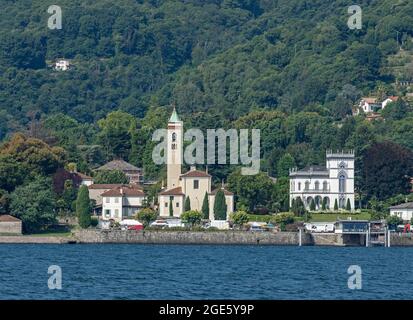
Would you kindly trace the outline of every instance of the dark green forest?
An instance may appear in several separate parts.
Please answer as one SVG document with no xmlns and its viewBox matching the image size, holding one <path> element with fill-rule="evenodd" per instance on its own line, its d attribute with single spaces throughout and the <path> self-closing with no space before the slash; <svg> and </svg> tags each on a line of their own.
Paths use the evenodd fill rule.
<svg viewBox="0 0 413 320">
<path fill-rule="evenodd" d="M 131 0 L 61 0 L 58 4 L 62 9 L 62 30 L 51 30 L 47 27 L 49 0 L 0 0 L 0 140 L 5 142 L 0 149 L 1 203 L 7 210 L 14 193 L 35 184 L 47 185 L 42 179 L 49 179 L 59 168 L 75 162 L 78 170 L 90 174 L 94 168 L 114 158 L 121 158 L 144 168 L 147 179 L 159 180 L 164 175 L 163 168 L 155 166 L 151 159 L 153 130 L 165 126 L 174 105 L 188 128 L 261 128 L 262 175 L 247 180 L 254 185 L 266 185 L 268 175 L 278 178 L 278 183 L 257 197 L 252 193 L 236 201 L 244 205 L 251 199 L 259 199 L 250 209 L 263 205 L 275 212 L 285 211 L 288 185 L 285 181 L 289 168 L 324 163 L 326 149 L 354 149 L 357 156 L 357 190 L 359 203 L 363 206 L 409 192 L 409 177 L 413 176 L 413 108 L 408 94 L 413 88 L 399 83 L 413 83 L 413 2 L 408 0 L 358 0 L 363 12 L 362 30 L 350 30 L 347 24 L 350 14 L 346 11 L 353 2 L 344 0 Z M 386 97 L 391 95 L 402 97 L 384 110 L 379 120 L 367 121 L 364 115 L 352 116 L 352 109 L 362 96 Z M 244 185 L 235 166 L 209 168 L 218 183 L 225 178 L 239 194 L 238 185 Z M 73 67 L 67 71 L 56 71 L 50 65 L 59 58 L 69 59 Z M 12 169 L 17 177 L 2 178 Z M 20 156 L 18 150 L 29 150 L 26 158 Z"/>
</svg>

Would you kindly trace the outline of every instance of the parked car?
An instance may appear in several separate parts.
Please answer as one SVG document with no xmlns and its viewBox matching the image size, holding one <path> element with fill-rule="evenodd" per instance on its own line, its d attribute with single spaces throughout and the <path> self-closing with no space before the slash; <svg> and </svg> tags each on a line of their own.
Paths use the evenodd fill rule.
<svg viewBox="0 0 413 320">
<path fill-rule="evenodd" d="M 265 230 L 259 225 L 251 225 L 250 229 L 249 230 L 249 231 L 254 232 L 262 232 Z"/>
<path fill-rule="evenodd" d="M 163 228 L 167 228 L 169 226 L 167 221 L 165 220 L 156 220 L 150 224 L 151 227 L 155 227 L 163 229 Z"/>
</svg>

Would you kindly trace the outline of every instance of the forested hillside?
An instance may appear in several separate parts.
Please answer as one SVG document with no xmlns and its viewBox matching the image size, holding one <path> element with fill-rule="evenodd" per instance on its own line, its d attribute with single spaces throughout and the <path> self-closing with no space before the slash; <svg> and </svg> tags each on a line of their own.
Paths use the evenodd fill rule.
<svg viewBox="0 0 413 320">
<path fill-rule="evenodd" d="M 14 132 L 23 132 L 26 137 L 39 138 L 51 146 L 65 148 L 64 158 L 59 151 L 59 164 L 76 163 L 79 170 L 90 173 L 93 168 L 115 157 L 120 157 L 144 168 L 148 178 L 157 179 L 162 176 L 162 168 L 154 166 L 151 160 L 152 144 L 150 140 L 153 129 L 164 127 L 174 103 L 187 127 L 214 128 L 261 128 L 262 170 L 276 177 L 287 176 L 289 167 L 323 163 L 326 149 L 355 149 L 358 156 L 358 192 L 367 200 L 376 197 L 383 199 L 408 190 L 407 176 L 413 174 L 409 168 L 413 146 L 413 116 L 412 105 L 405 96 L 410 88 L 397 83 L 413 81 L 413 0 L 358 0 L 363 12 L 363 26 L 361 30 L 350 30 L 347 24 L 350 1 L 342 0 L 106 0 L 62 0 L 57 3 L 63 10 L 62 30 L 47 29 L 49 0 L 0 0 L 0 140 L 23 143 L 24 137 L 9 141 Z M 375 152 L 381 146 L 385 152 L 400 148 L 407 153 L 400 171 L 390 173 L 402 186 L 388 186 L 386 195 L 367 188 L 371 170 L 380 176 L 382 167 L 369 167 L 377 164 L 364 163 L 368 151 Z M 363 115 L 352 117 L 351 109 L 364 94 L 380 97 L 396 95 L 402 98 L 383 111 L 383 120 L 368 122 Z M 287 183 L 276 190 L 274 210 L 285 210 L 285 196 Z M 59 58 L 69 59 L 74 67 L 68 71 L 56 71 L 49 66 Z M 236 168 L 230 167 L 211 168 L 218 183 Z M 0 156 L 13 157 L 9 146 L 0 148 Z M 0 188 L 10 192 L 25 179 Z"/>
</svg>

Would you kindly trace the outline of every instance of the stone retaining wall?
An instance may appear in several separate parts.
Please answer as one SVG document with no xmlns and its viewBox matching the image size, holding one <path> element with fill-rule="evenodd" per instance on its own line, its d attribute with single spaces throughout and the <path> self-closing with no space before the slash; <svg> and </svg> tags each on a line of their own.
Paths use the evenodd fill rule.
<svg viewBox="0 0 413 320">
<path fill-rule="evenodd" d="M 298 245 L 299 241 L 297 232 L 283 232 L 277 233 L 263 232 L 257 233 L 238 231 L 204 232 L 180 231 L 124 231 L 118 230 L 114 231 L 92 230 L 76 230 L 74 236 L 77 241 L 81 243 L 129 243 L 152 244 L 206 244 L 251 245 Z M 302 245 L 307 245 L 312 244 L 311 236 L 303 233 L 302 238 Z"/>
</svg>

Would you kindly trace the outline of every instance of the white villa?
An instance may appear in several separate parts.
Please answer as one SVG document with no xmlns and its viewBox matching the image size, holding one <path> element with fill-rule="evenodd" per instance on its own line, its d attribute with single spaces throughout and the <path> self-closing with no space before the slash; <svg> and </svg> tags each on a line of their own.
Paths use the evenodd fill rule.
<svg viewBox="0 0 413 320">
<path fill-rule="evenodd" d="M 141 209 L 144 205 L 145 195 L 142 189 L 137 186 L 133 185 L 127 186 L 120 186 L 105 192 L 101 194 L 102 200 L 102 220 L 108 220 L 112 219 L 118 222 L 122 221 L 123 219 L 127 219 L 135 215 L 135 213 Z"/>
<path fill-rule="evenodd" d="M 301 198 L 301 199 L 308 210 L 313 199 L 316 206 L 316 210 L 321 210 L 323 201 L 326 203 L 326 209 L 333 209 L 336 201 L 339 208 L 343 209 L 346 208 L 347 200 L 350 200 L 351 210 L 354 210 L 354 152 L 337 152 L 327 151 L 326 156 L 326 166 L 310 166 L 300 170 L 294 169 L 290 170 L 290 207 L 293 199 Z"/>
<path fill-rule="evenodd" d="M 400 98 L 396 96 L 390 96 L 380 102 L 379 99 L 372 97 L 362 97 L 360 101 L 356 111 L 355 112 L 356 115 L 360 114 L 361 111 L 366 114 L 370 113 L 374 113 L 385 108 L 388 104 L 392 102 L 395 102 Z"/>
<path fill-rule="evenodd" d="M 394 215 L 399 217 L 400 218 L 404 221 L 406 221 L 410 222 L 413 216 L 413 202 L 407 202 L 399 205 L 393 206 L 389 208 L 390 210 L 390 215 Z"/>
<path fill-rule="evenodd" d="M 54 69 L 60 71 L 66 71 L 70 69 L 70 64 L 69 60 L 64 59 L 60 59 L 55 62 Z"/>
<path fill-rule="evenodd" d="M 191 209 L 201 211 L 203 201 L 206 193 L 209 201 L 209 218 L 211 221 L 215 220 L 213 210 L 215 198 L 218 189 L 212 191 L 211 175 L 206 171 L 196 170 L 195 166 L 191 167 L 190 171 L 182 174 L 183 140 L 183 123 L 179 118 L 175 108 L 168 122 L 167 153 L 167 186 L 161 192 L 158 197 L 159 207 L 159 212 L 160 216 L 166 217 L 170 215 L 170 202 L 172 205 L 173 217 L 179 217 L 184 211 L 184 205 L 186 197 L 190 198 Z M 234 204 L 234 194 L 222 187 L 224 193 L 227 207 L 227 220 L 230 213 L 233 212 Z"/>
</svg>

